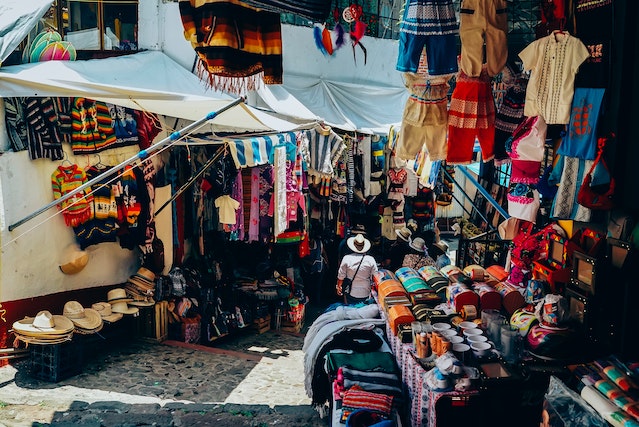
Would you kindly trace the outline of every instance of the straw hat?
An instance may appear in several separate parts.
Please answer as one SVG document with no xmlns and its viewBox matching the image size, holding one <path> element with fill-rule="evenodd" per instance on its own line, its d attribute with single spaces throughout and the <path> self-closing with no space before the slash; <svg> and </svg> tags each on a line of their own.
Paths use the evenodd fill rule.
<svg viewBox="0 0 639 427">
<path fill-rule="evenodd" d="M 365 238 L 363 234 L 358 234 L 354 236 L 347 239 L 347 245 L 353 252 L 360 253 L 367 253 L 371 246 L 371 244 L 369 240 Z"/>
<path fill-rule="evenodd" d="M 102 318 L 98 312 L 92 309 L 86 309 L 77 301 L 69 301 L 65 303 L 63 310 L 63 315 L 72 321 L 75 326 L 87 330 L 92 330 L 101 328 L 102 324 Z"/>
<path fill-rule="evenodd" d="M 135 274 L 135 276 L 139 276 L 144 279 L 145 279 L 150 282 L 154 282 L 156 278 L 156 275 L 150 270 L 146 268 L 142 267 L 141 266 Z"/>
<path fill-rule="evenodd" d="M 120 301 L 118 302 L 111 303 L 111 308 L 112 312 L 116 313 L 127 314 L 137 314 L 140 310 L 136 307 L 129 307 L 126 301 Z"/>
<path fill-rule="evenodd" d="M 60 270 L 64 273 L 69 275 L 76 274 L 85 268 L 89 260 L 89 254 L 85 251 L 81 250 L 77 244 L 72 244 L 63 250 L 59 266 Z"/>
<path fill-rule="evenodd" d="M 108 290 L 107 297 L 107 301 L 112 305 L 117 302 L 128 302 L 132 301 L 132 298 L 131 298 L 127 295 L 125 290 L 121 288 L 116 288 L 109 291 Z"/>
<path fill-rule="evenodd" d="M 13 330 L 21 334 L 35 336 L 49 336 L 47 335 L 60 336 L 65 335 L 70 333 L 74 330 L 74 326 L 73 322 L 64 316 L 60 315 L 52 315 L 48 310 L 44 310 L 37 313 L 36 317 L 27 317 L 19 321 L 13 323 Z"/>
<path fill-rule="evenodd" d="M 113 313 L 110 304 L 106 302 L 93 303 L 91 308 L 100 314 L 103 320 L 111 323 L 115 322 L 119 320 L 123 317 L 123 313 Z"/>
<path fill-rule="evenodd" d="M 399 238 L 405 242 L 409 242 L 412 234 L 412 231 L 407 227 L 403 227 L 399 229 L 394 230 L 396 231 L 395 232 L 398 238 Z"/>
<path fill-rule="evenodd" d="M 124 289 L 120 288 L 116 288 L 111 290 L 107 293 L 107 300 L 111 307 L 111 311 L 115 313 L 128 314 L 135 314 L 140 310 L 136 307 L 130 307 L 126 304 L 134 300 L 130 297 L 129 297 Z"/>
<path fill-rule="evenodd" d="M 418 238 L 413 239 L 409 242 L 409 246 L 416 251 L 421 252 L 421 253 L 425 252 L 426 246 L 424 239 L 420 237 L 416 237 Z"/>
</svg>

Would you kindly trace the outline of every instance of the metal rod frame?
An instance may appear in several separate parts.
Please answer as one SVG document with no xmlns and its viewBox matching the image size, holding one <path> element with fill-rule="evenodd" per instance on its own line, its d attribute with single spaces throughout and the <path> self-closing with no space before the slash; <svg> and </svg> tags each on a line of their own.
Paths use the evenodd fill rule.
<svg viewBox="0 0 639 427">
<path fill-rule="evenodd" d="M 237 98 L 225 106 L 213 112 L 208 113 L 205 117 L 195 121 L 182 129 L 174 132 L 169 136 L 145 149 L 140 151 L 135 155 L 83 184 L 72 191 L 49 203 L 18 221 L 8 226 L 8 230 L 11 231 L 30 220 L 38 216 L 49 209 L 73 197 L 78 193 L 100 182 L 104 179 L 116 173 L 122 168 L 137 160 L 144 160 L 152 153 L 162 148 L 172 145 L 182 137 L 200 127 L 208 121 L 213 119 L 222 113 L 243 102 L 244 98 Z"/>
</svg>

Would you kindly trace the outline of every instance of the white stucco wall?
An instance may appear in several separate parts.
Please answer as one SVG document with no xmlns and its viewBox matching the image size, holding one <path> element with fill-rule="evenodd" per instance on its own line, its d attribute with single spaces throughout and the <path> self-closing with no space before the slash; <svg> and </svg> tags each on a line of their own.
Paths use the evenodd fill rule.
<svg viewBox="0 0 639 427">
<path fill-rule="evenodd" d="M 124 282 L 135 270 L 137 259 L 134 252 L 120 247 L 118 243 L 105 243 L 88 247 L 89 263 L 80 273 L 67 276 L 58 269 L 63 249 L 74 242 L 73 230 L 65 225 L 62 216 L 57 214 L 57 208 L 51 208 L 40 215 L 9 232 L 7 227 L 53 201 L 50 176 L 59 163 L 44 159 L 31 161 L 27 151 L 3 153 L 0 157 L 0 213 L 1 245 L 0 258 L 1 268 L 0 301 L 11 301 L 65 291 L 107 285 Z M 81 165 L 83 161 L 71 159 Z"/>
</svg>

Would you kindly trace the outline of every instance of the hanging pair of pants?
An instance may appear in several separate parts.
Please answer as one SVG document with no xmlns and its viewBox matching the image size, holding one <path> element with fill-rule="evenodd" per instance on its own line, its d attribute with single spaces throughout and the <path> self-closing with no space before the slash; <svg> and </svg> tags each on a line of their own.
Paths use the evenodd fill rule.
<svg viewBox="0 0 639 427">
<path fill-rule="evenodd" d="M 475 139 L 478 139 L 481 147 L 483 162 L 489 161 L 494 157 L 495 117 L 495 108 L 490 76 L 484 70 L 479 77 L 468 77 L 461 71 L 452 95 L 448 116 L 448 143 L 447 162 L 451 164 L 467 164 L 473 162 L 473 150 Z"/>
<path fill-rule="evenodd" d="M 468 76 L 477 77 L 481 74 L 484 55 L 484 44 L 488 75 L 493 76 L 499 74 L 505 65 L 508 57 L 507 38 L 507 5 L 506 0 L 463 0 L 461 4 L 460 15 L 461 60 L 460 67 Z"/>
<path fill-rule="evenodd" d="M 446 133 L 448 113 L 447 107 L 449 84 L 444 81 L 432 84 L 428 81 L 421 82 L 410 80 L 410 75 L 406 75 L 406 80 L 409 85 L 411 94 L 406 103 L 403 115 L 400 135 L 398 140 L 396 153 L 399 158 L 413 161 L 425 143 L 431 160 L 444 160 L 446 156 Z"/>
</svg>

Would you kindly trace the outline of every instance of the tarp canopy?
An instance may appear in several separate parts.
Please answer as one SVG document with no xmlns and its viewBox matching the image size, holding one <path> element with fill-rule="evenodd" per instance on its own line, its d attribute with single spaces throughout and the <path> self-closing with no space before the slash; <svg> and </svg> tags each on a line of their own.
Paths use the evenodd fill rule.
<svg viewBox="0 0 639 427">
<path fill-rule="evenodd" d="M 25 38 L 49 9 L 54 0 L 3 0 L 0 3 L 0 64 L 6 59 Z"/>
<path fill-rule="evenodd" d="M 328 125 L 348 131 L 379 134 L 387 134 L 391 125 L 400 125 L 404 108 L 409 95 L 402 74 L 395 69 L 395 64 L 388 58 L 397 58 L 399 45 L 396 40 L 389 40 L 365 36 L 362 41 L 368 52 L 366 60 L 361 49 L 350 49 L 351 42 L 328 57 L 313 47 L 314 29 L 302 26 L 282 25 L 282 40 L 288 54 L 283 56 L 283 84 L 261 87 L 258 92 L 259 100 L 271 110 L 286 117 L 304 119 L 321 118 Z"/>
<path fill-rule="evenodd" d="M 10 66 L 0 68 L 0 94 L 4 97 L 51 96 L 85 97 L 163 115 L 195 121 L 227 105 L 234 98 L 206 88 L 204 82 L 163 53 L 155 50 L 116 57 L 77 61 L 51 61 Z M 216 132 L 277 132 L 298 129 L 298 125 L 251 108 L 241 102 L 211 121 Z"/>
<path fill-rule="evenodd" d="M 286 74 L 283 85 L 266 86 L 259 89 L 258 94 L 264 103 L 274 111 L 287 116 L 310 120 L 310 119 L 320 117 L 329 125 L 348 131 L 357 131 L 376 134 L 387 134 L 391 125 L 400 125 L 404 106 L 408 97 L 408 91 L 403 87 L 365 85 L 359 84 L 327 80 L 315 77 Z"/>
</svg>

